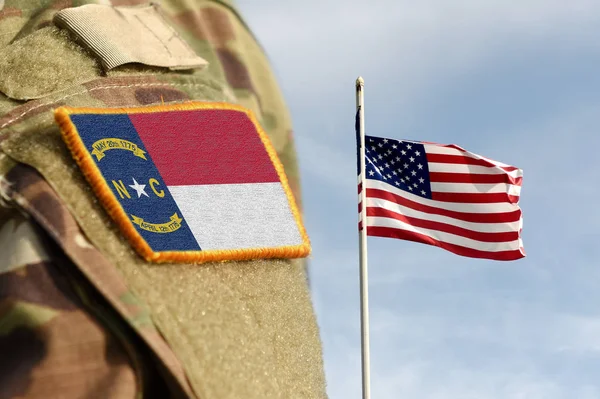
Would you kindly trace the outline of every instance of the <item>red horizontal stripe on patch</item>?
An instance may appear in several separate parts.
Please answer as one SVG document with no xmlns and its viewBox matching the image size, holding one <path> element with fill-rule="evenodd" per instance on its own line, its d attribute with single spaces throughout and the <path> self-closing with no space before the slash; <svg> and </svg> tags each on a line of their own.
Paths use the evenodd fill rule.
<svg viewBox="0 0 600 399">
<path fill-rule="evenodd" d="M 519 259 L 524 257 L 519 250 L 494 252 L 484 251 L 447 243 L 436 240 L 426 235 L 414 232 L 398 229 L 386 227 L 367 226 L 367 235 L 374 236 L 401 239 L 436 246 L 462 256 L 485 259 L 504 261 L 510 261 Z"/>
<path fill-rule="evenodd" d="M 253 123 L 245 113 L 232 110 L 214 110 L 171 111 L 129 114 L 130 119 L 167 186 L 218 184 L 266 183 L 280 181 L 276 171 L 260 138 Z"/>
<path fill-rule="evenodd" d="M 505 193 L 460 193 L 438 192 L 432 192 L 432 199 L 436 201 L 444 202 L 467 203 L 518 203 L 519 197 L 517 196 L 509 195 Z"/>
<path fill-rule="evenodd" d="M 464 221 L 478 223 L 508 223 L 518 221 L 521 216 L 521 209 L 510 212 L 500 213 L 470 213 L 454 211 L 421 204 L 395 194 L 379 189 L 371 189 L 367 188 L 366 197 L 379 198 L 402 205 L 421 212 L 445 216 Z"/>
<path fill-rule="evenodd" d="M 461 183 L 484 184 L 494 184 L 503 183 L 521 186 L 522 184 L 522 177 L 515 178 L 507 174 L 477 174 L 457 173 L 435 172 L 430 172 L 430 181 L 438 183 Z"/>
<path fill-rule="evenodd" d="M 506 171 L 513 171 L 519 169 L 512 166 L 502 167 L 494 164 L 488 161 L 482 159 L 478 159 L 466 156 L 457 155 L 439 154 L 433 154 L 427 153 L 427 158 L 428 162 L 433 163 L 463 164 L 482 166 L 489 167 L 500 168 Z"/>
<path fill-rule="evenodd" d="M 474 231 L 445 223 L 438 222 L 411 217 L 406 216 L 383 208 L 375 207 L 367 207 L 367 216 L 392 218 L 406 223 L 413 226 L 433 230 L 444 232 L 483 242 L 507 242 L 516 240 L 520 237 L 518 232 L 482 232 Z"/>
</svg>

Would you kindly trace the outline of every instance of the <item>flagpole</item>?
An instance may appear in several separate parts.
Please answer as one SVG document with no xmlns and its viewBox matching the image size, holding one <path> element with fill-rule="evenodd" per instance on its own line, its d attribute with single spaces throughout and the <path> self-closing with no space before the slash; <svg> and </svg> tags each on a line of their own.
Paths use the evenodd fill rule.
<svg viewBox="0 0 600 399">
<path fill-rule="evenodd" d="M 362 399 L 370 399 L 370 365 L 369 342 L 369 324 L 368 301 L 368 277 L 367 254 L 366 202 L 365 171 L 365 136 L 364 113 L 364 81 L 362 77 L 358 77 L 356 81 L 356 101 L 357 111 L 359 115 L 359 128 L 360 146 L 359 150 L 360 180 L 361 187 L 360 198 L 361 207 L 360 220 L 362 227 L 359 232 L 360 279 L 361 326 L 361 350 L 362 380 Z"/>
</svg>

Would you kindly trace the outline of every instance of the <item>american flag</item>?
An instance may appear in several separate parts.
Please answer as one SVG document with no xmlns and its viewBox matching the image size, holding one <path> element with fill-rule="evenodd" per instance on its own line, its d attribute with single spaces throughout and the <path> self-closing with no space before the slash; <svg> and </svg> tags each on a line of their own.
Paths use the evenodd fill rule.
<svg viewBox="0 0 600 399">
<path fill-rule="evenodd" d="M 367 220 L 367 235 L 409 240 L 436 246 L 462 256 L 500 260 L 515 260 L 525 256 L 521 238 L 522 214 L 518 204 L 522 182 L 522 170 L 467 151 L 455 145 L 449 145 L 365 136 L 365 177 Z M 359 174 L 359 193 L 363 190 Z M 359 215 L 362 208 L 359 195 Z"/>
</svg>

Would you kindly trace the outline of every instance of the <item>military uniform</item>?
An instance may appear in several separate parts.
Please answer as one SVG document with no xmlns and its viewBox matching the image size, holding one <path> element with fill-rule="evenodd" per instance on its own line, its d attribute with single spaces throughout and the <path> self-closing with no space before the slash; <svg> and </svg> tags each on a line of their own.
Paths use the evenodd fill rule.
<svg viewBox="0 0 600 399">
<path fill-rule="evenodd" d="M 164 57 L 141 51 L 122 52 L 118 46 L 105 53 L 88 36 L 87 28 L 104 30 L 126 48 L 128 31 L 115 32 L 97 12 L 115 12 L 123 16 L 129 7 L 148 7 L 141 1 L 5 0 L 0 17 L 0 398 L 152 398 L 325 398 L 321 345 L 302 260 L 262 259 L 194 264 L 158 264 L 146 261 L 135 252 L 100 204 L 64 143 L 53 113 L 60 106 L 110 108 L 179 104 L 195 100 L 239 104 L 252 111 L 266 132 L 283 165 L 296 201 L 300 198 L 297 169 L 290 117 L 264 53 L 231 1 L 171 0 L 156 6 L 165 25 L 153 22 L 144 25 L 149 38 L 170 32 L 185 47 L 175 48 L 170 40 L 161 42 L 168 53 L 192 51 L 184 57 Z M 77 14 L 89 2 L 104 8 L 89 14 Z"/>
</svg>

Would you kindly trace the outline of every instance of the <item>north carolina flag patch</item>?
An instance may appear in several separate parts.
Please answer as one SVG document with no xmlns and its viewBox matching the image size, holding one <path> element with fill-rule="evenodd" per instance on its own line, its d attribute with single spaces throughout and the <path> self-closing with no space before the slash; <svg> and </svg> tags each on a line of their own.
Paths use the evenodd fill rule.
<svg viewBox="0 0 600 399">
<path fill-rule="evenodd" d="M 115 109 L 61 107 L 54 113 L 68 148 L 105 209 L 137 252 L 149 262 L 198 262 L 268 258 L 299 258 L 309 255 L 310 244 L 281 163 L 268 138 L 250 110 L 232 104 L 191 102 L 184 104 Z"/>
</svg>

